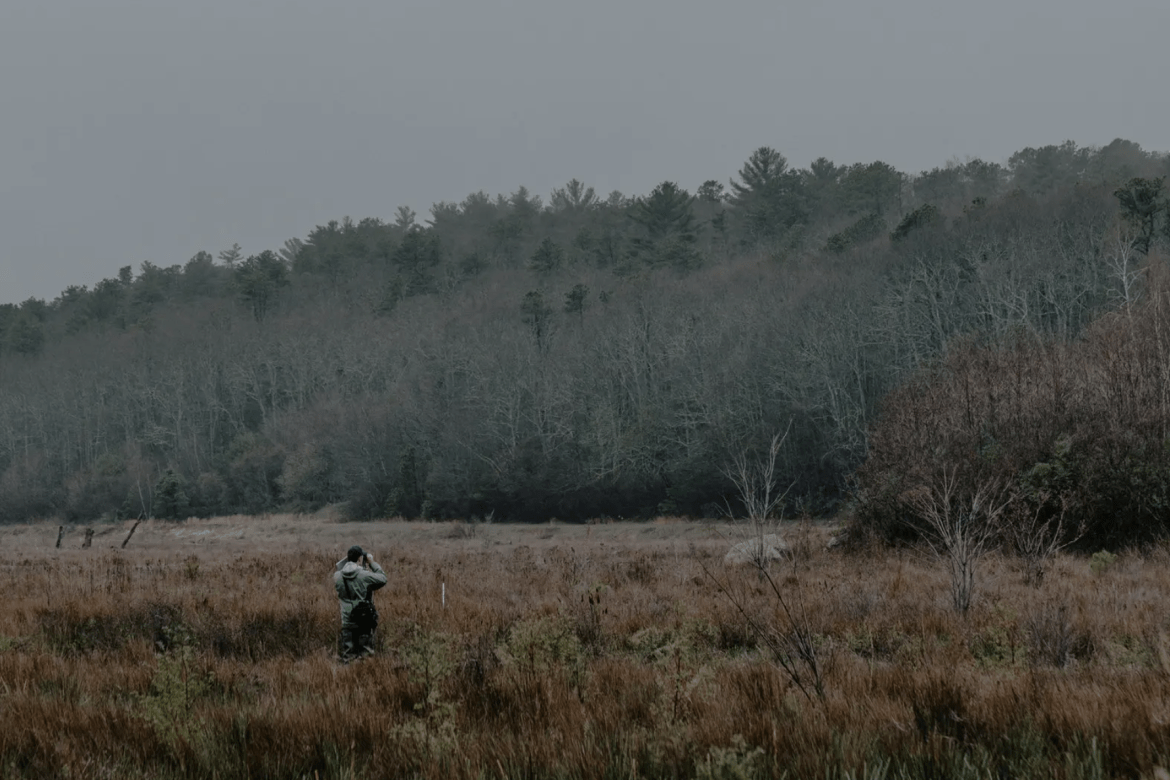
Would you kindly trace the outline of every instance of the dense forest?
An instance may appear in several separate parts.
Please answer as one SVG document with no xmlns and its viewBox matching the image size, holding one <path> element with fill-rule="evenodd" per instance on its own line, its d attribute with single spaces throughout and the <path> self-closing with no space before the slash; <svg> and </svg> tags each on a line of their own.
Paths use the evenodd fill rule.
<svg viewBox="0 0 1170 780">
<path fill-rule="evenodd" d="M 127 266 L 90 288 L 71 286 L 54 300 L 0 305 L 0 521 L 52 516 L 74 521 L 133 516 L 178 517 L 343 505 L 347 516 L 535 520 L 675 514 L 710 517 L 737 509 L 726 467 L 733 456 L 765 448 L 776 431 L 788 431 L 781 464 L 791 511 L 830 512 L 863 481 L 863 495 L 896 503 L 890 477 L 900 456 L 929 451 L 932 428 L 892 446 L 889 402 L 925 396 L 950 409 L 938 368 L 979 365 L 979 349 L 1042 351 L 1101 337 L 1103 318 L 1138 312 L 1170 234 L 1162 185 L 1170 158 L 1118 139 L 1103 148 L 1063 144 L 1021 150 L 1003 165 L 974 159 L 911 175 L 882 162 L 840 165 L 823 158 L 797 170 L 774 148 L 760 147 L 728 181 L 707 180 L 693 192 L 666 180 L 644 196 L 602 195 L 575 179 L 543 199 L 525 189 L 434 204 L 425 220 L 403 206 L 392 218 L 330 221 L 280 247 L 245 256 L 239 246 L 195 255 L 184 264 Z M 1060 428 L 1052 427 L 1012 467 L 1019 471 L 1053 459 Z M 964 441 L 993 435 L 969 418 Z"/>
</svg>

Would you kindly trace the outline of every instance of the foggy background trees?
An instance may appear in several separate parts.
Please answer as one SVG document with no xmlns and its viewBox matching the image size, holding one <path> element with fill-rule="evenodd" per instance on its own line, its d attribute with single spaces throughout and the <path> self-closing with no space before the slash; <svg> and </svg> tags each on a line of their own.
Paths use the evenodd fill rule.
<svg viewBox="0 0 1170 780">
<path fill-rule="evenodd" d="M 766 447 L 773 433 L 792 424 L 781 463 L 790 498 L 811 511 L 831 510 L 871 450 L 870 436 L 888 394 L 924 368 L 946 363 L 959 336 L 991 345 L 1027 337 L 1037 344 L 1073 343 L 1102 315 L 1136 304 L 1146 293 L 1146 270 L 1169 240 L 1163 184 L 1170 160 L 1121 139 L 1101 149 L 1063 144 L 1019 151 L 1004 165 L 969 159 L 910 176 L 880 161 L 840 165 L 823 158 L 797 170 L 776 149 L 760 147 L 726 183 L 712 178 L 693 191 L 666 180 L 644 196 L 602 195 L 575 178 L 544 198 L 521 187 L 511 194 L 472 193 L 458 203 L 440 202 L 424 217 L 403 206 L 391 218 L 335 219 L 277 247 L 246 255 L 239 246 L 199 253 L 182 264 L 126 267 L 92 287 L 67 287 L 56 300 L 0 305 L 0 520 L 56 515 L 71 519 L 263 512 L 344 503 L 349 516 L 560 518 L 717 514 L 735 494 L 722 469 L 733 455 Z"/>
</svg>

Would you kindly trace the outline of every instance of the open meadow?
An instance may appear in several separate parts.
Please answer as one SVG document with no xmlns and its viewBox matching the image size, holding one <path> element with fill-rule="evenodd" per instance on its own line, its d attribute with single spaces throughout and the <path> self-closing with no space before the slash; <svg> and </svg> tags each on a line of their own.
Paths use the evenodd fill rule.
<svg viewBox="0 0 1170 780">
<path fill-rule="evenodd" d="M 7 778 L 746 778 L 1161 777 L 1170 756 L 1170 555 L 1165 548 L 1091 556 L 1059 555 L 1040 588 L 1027 585 L 1019 562 L 994 554 L 982 563 L 974 605 L 965 616 L 953 611 L 946 565 L 913 550 L 831 548 L 832 525 L 783 523 L 793 554 L 770 567 L 770 579 L 722 560 L 741 529 L 699 522 L 522 525 L 383 522 L 359 523 L 278 515 L 143 523 L 123 550 L 129 525 L 99 526 L 91 548 L 82 550 L 82 528 L 67 528 L 59 550 L 56 524 L 0 526 L 0 776 Z M 330 579 L 335 562 L 356 542 L 374 553 L 390 580 L 375 599 L 381 615 L 378 656 L 345 666 L 335 660 L 339 610 Z"/>
</svg>

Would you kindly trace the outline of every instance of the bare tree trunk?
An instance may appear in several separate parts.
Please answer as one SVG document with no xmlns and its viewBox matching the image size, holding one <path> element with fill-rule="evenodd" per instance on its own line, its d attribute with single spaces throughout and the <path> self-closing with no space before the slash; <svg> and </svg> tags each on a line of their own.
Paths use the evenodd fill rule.
<svg viewBox="0 0 1170 780">
<path fill-rule="evenodd" d="M 82 549 L 87 549 L 91 548 L 94 532 L 93 528 L 85 528 L 85 537 L 84 541 L 82 545 Z"/>
<path fill-rule="evenodd" d="M 55 547 L 59 549 L 61 546 L 64 529 L 63 525 L 59 527 L 58 535 L 57 537 Z"/>
<path fill-rule="evenodd" d="M 127 545 L 134 533 L 137 528 L 141 522 L 141 520 L 137 520 L 131 529 L 121 546 L 122 549 L 125 549 Z"/>
</svg>

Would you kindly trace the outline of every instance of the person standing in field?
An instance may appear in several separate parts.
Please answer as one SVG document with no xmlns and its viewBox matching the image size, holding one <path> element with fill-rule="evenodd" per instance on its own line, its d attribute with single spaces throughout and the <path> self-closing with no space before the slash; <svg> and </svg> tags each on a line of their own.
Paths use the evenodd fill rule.
<svg viewBox="0 0 1170 780">
<path fill-rule="evenodd" d="M 387 584 L 387 578 L 383 570 L 370 553 L 355 545 L 348 550 L 345 558 L 338 562 L 334 578 L 335 588 L 340 602 L 341 616 L 341 627 L 339 643 L 339 656 L 342 661 L 346 662 L 372 654 L 374 635 L 379 617 L 372 601 L 373 593 Z"/>
</svg>

